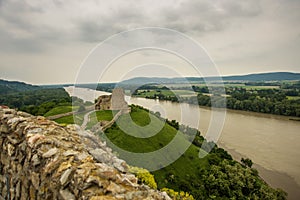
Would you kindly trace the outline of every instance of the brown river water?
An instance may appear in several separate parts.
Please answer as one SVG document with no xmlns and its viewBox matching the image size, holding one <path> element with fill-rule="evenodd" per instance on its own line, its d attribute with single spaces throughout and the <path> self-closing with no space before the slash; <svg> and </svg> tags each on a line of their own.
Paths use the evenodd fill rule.
<svg viewBox="0 0 300 200">
<path fill-rule="evenodd" d="M 217 144 L 228 151 L 235 159 L 239 160 L 243 157 L 250 158 L 254 163 L 254 168 L 258 169 L 261 177 L 274 188 L 281 188 L 288 192 L 288 199 L 295 200 L 300 198 L 300 121 L 293 121 L 286 117 L 242 111 L 227 110 L 226 115 L 225 122 L 219 138 Z M 204 136 L 207 132 L 211 119 L 212 113 L 211 109 L 183 103 L 174 103 L 167 101 L 162 101 L 140 98 L 132 98 L 126 97 L 130 104 L 138 104 L 155 112 L 159 111 L 163 117 L 170 119 L 174 119 L 182 123 L 199 129 Z M 99 95 L 105 94 L 102 92 L 81 88 L 76 88 L 74 95 L 86 101 L 93 101 Z M 72 94 L 73 88 L 69 86 L 66 91 Z M 186 113 L 192 113 L 189 115 L 184 115 L 184 120 L 182 114 L 182 109 Z M 195 119 L 200 122 L 197 128 L 195 126 Z"/>
</svg>

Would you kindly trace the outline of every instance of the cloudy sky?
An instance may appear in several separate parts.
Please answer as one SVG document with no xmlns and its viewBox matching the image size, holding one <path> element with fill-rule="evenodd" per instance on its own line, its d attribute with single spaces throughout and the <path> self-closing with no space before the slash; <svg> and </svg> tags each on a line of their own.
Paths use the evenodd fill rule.
<svg viewBox="0 0 300 200">
<path fill-rule="evenodd" d="M 275 71 L 285 71 L 300 72 L 299 64 L 300 58 L 300 0 L 251 0 L 247 1 L 225 0 L 210 0 L 206 1 L 184 0 L 153 0 L 149 1 L 119 0 L 106 1 L 102 0 L 88 0 L 84 1 L 68 0 L 0 0 L 0 66 L 2 79 L 19 80 L 35 84 L 64 83 L 70 83 L 74 82 L 81 65 L 91 50 L 98 44 L 112 35 L 124 31 L 144 27 L 162 27 L 176 30 L 185 34 L 195 40 L 203 46 L 217 66 L 222 75 L 240 74 Z M 143 52 L 143 59 L 138 55 L 124 58 L 124 63 L 119 64 L 115 70 L 131 63 L 135 65 L 143 63 L 131 61 L 144 59 L 148 56 L 153 57 L 154 54 Z M 184 72 L 184 65 L 179 60 L 177 64 L 181 66 Z M 190 71 L 186 75 L 193 75 Z M 115 79 L 112 75 L 111 82 Z"/>
</svg>

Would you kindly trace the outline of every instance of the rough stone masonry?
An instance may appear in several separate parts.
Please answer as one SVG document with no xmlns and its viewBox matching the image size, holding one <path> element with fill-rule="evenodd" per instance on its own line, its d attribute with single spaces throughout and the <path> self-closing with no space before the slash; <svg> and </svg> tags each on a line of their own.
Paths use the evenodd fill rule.
<svg viewBox="0 0 300 200">
<path fill-rule="evenodd" d="M 0 199 L 63 199 L 67 200 L 78 199 L 89 199 L 93 200 L 112 199 L 170 199 L 166 193 L 154 190 L 145 185 L 139 184 L 135 176 L 127 172 L 128 167 L 124 160 L 118 159 L 106 145 L 90 132 L 84 131 L 75 125 L 70 125 L 64 128 L 58 124 L 43 117 L 36 117 L 29 114 L 11 109 L 4 109 L 0 107 Z"/>
<path fill-rule="evenodd" d="M 114 88 L 111 95 L 103 95 L 99 96 L 95 105 L 95 110 L 128 110 L 129 108 L 127 103 L 125 100 L 125 96 L 124 92 L 122 88 Z"/>
</svg>

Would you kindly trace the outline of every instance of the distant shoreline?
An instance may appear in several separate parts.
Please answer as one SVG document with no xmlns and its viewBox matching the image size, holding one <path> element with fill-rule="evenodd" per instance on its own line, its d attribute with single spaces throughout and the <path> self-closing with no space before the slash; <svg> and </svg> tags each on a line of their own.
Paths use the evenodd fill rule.
<svg viewBox="0 0 300 200">
<path fill-rule="evenodd" d="M 208 110 L 213 110 L 211 109 L 218 110 L 222 110 L 227 109 L 225 110 L 234 113 L 245 114 L 253 116 L 269 118 L 285 120 L 298 121 L 300 121 L 300 117 L 290 116 L 280 115 L 269 113 L 264 113 L 251 111 L 243 110 L 238 110 L 226 108 L 220 108 L 214 107 L 214 108 L 207 106 L 201 106 L 194 104 L 190 104 L 185 102 L 181 102 L 183 103 L 194 106 L 198 106 L 200 108 Z M 173 102 L 169 100 L 158 100 L 161 101 L 166 101 L 174 103 L 182 103 L 180 102 Z M 134 96 L 130 98 L 139 98 L 146 99 L 148 98 L 140 97 L 136 97 Z"/>
</svg>

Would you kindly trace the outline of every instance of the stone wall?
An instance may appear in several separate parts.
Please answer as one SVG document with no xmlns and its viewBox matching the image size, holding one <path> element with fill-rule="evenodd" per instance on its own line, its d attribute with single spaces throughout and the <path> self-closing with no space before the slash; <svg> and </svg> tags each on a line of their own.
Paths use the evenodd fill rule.
<svg viewBox="0 0 300 200">
<path fill-rule="evenodd" d="M 103 95 L 99 96 L 96 104 L 95 105 L 95 110 L 111 110 L 111 99 L 112 95 Z"/>
<path fill-rule="evenodd" d="M 93 200 L 112 199 L 170 199 L 165 193 L 153 190 L 147 186 L 139 184 L 135 176 L 127 172 L 128 165 L 122 160 L 117 158 L 108 147 L 90 132 L 84 131 L 75 125 L 71 125 L 63 127 L 52 121 L 47 120 L 43 117 L 35 117 L 28 114 L 10 109 L 2 109 L 0 106 L 0 199 L 63 199 L 67 200 L 78 199 L 89 199 Z"/>
<path fill-rule="evenodd" d="M 112 110 L 121 110 L 128 109 L 128 105 L 126 101 L 125 100 L 125 96 L 124 92 L 122 88 L 115 88 L 114 90 L 113 88 L 112 95 L 112 103 L 111 101 L 112 106 Z"/>
<path fill-rule="evenodd" d="M 99 96 L 96 104 L 95 105 L 95 109 L 98 110 L 124 110 L 128 109 L 128 105 L 126 101 L 125 100 L 125 95 L 123 89 L 119 88 L 114 88 L 111 95 L 105 95 Z"/>
</svg>

